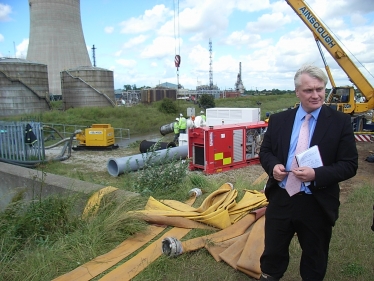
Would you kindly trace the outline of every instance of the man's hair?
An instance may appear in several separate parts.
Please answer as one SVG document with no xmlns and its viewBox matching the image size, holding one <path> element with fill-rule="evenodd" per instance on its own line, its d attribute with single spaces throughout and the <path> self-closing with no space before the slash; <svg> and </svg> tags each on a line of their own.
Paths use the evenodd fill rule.
<svg viewBox="0 0 374 281">
<path fill-rule="evenodd" d="M 325 86 L 327 85 L 328 79 L 327 75 L 319 68 L 313 65 L 307 64 L 305 64 L 297 71 L 294 78 L 295 88 L 297 88 L 301 85 L 300 80 L 301 73 L 302 74 L 307 74 L 311 77 L 315 78 L 321 81 L 323 81 Z"/>
</svg>

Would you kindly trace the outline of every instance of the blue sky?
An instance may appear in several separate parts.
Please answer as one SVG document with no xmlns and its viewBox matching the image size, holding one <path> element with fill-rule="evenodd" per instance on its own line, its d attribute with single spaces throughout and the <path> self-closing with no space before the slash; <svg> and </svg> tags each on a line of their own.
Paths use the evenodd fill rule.
<svg viewBox="0 0 374 281">
<path fill-rule="evenodd" d="M 115 88 L 122 88 L 126 84 L 152 87 L 164 82 L 177 83 L 176 69 L 174 65 L 174 58 L 177 53 L 181 56 L 181 65 L 179 69 L 179 81 L 185 88 L 194 89 L 198 85 L 209 84 L 210 55 L 209 50 L 209 37 L 212 41 L 212 57 L 213 83 L 221 89 L 234 88 L 239 68 L 239 61 L 242 65 L 242 81 L 246 89 L 294 89 L 293 77 L 296 70 L 304 63 L 313 63 L 323 68 L 323 64 L 312 34 L 287 3 L 283 0 L 178 0 L 157 0 L 141 0 L 135 1 L 113 0 L 81 0 L 81 18 L 86 45 L 92 62 L 92 45 L 96 47 L 96 66 L 113 71 Z M 329 28 L 349 55 L 354 60 L 368 80 L 374 85 L 374 38 L 374 1 L 368 0 L 355 1 L 349 0 L 308 0 L 307 3 Z M 29 34 L 29 8 L 27 0 L 0 0 L 0 57 L 15 57 L 26 58 Z M 351 85 L 346 75 L 325 50 L 325 55 L 337 85 Z M 174 21 L 177 28 L 174 33 Z"/>
</svg>

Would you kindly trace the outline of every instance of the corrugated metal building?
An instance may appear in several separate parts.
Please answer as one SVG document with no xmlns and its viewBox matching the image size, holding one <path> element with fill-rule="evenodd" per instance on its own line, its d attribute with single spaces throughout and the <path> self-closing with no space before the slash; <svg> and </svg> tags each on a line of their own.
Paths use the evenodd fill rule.
<svg viewBox="0 0 374 281">
<path fill-rule="evenodd" d="M 241 93 L 240 95 L 240 92 L 236 91 L 223 91 L 225 92 L 220 94 L 220 98 L 233 98 L 240 97 Z"/>
<path fill-rule="evenodd" d="M 155 88 L 147 89 L 141 91 L 141 102 L 144 103 L 151 103 L 157 101 L 159 101 L 165 98 L 168 98 L 174 101 L 176 100 L 177 93 L 177 89 L 163 88 L 157 87 Z"/>
</svg>

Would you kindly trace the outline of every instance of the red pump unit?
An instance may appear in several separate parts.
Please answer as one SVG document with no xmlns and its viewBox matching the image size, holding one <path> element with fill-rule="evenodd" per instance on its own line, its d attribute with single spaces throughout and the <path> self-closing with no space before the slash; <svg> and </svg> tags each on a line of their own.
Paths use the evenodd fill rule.
<svg viewBox="0 0 374 281">
<path fill-rule="evenodd" d="M 258 122 L 252 122 L 236 124 L 219 125 L 206 127 L 193 128 L 188 130 L 188 154 L 191 161 L 189 165 L 190 170 L 201 169 L 206 175 L 243 167 L 250 165 L 259 163 L 259 156 L 258 156 L 264 133 L 268 125 L 263 121 Z"/>
</svg>

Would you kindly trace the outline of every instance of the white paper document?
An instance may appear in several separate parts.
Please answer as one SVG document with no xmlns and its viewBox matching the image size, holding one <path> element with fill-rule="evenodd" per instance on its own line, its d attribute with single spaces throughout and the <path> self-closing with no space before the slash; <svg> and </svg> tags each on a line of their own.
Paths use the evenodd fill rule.
<svg viewBox="0 0 374 281">
<path fill-rule="evenodd" d="M 323 164 L 319 150 L 317 145 L 314 145 L 308 149 L 296 155 L 295 154 L 296 161 L 299 167 L 307 166 L 308 167 L 315 168 L 323 166 Z M 310 184 L 310 182 L 304 182 L 305 186 L 311 185 Z"/>
</svg>

